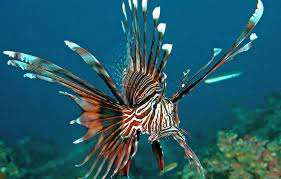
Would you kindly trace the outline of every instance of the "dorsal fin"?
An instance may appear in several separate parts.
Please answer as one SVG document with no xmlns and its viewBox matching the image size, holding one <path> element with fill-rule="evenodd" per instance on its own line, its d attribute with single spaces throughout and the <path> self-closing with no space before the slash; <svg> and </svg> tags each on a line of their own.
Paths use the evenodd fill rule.
<svg viewBox="0 0 281 179">
<path fill-rule="evenodd" d="M 148 9 L 147 4 L 147 0 L 142 0 L 141 7 L 141 11 L 138 0 L 128 0 L 129 9 L 128 11 L 125 3 L 122 4 L 122 9 L 125 20 L 125 24 L 122 20 L 122 27 L 129 45 L 130 51 L 130 59 L 128 69 L 137 72 L 141 72 L 148 75 L 152 76 L 152 79 L 159 81 L 160 76 L 163 71 L 169 55 L 171 51 L 167 52 L 166 45 L 163 46 L 164 51 L 163 54 L 163 58 L 159 69 L 157 69 L 159 59 L 161 52 L 162 40 L 163 40 L 166 28 L 166 23 L 159 23 L 160 13 L 160 7 L 156 7 L 153 11 L 152 16 L 154 24 L 153 30 L 153 34 L 151 38 L 151 43 L 147 35 L 147 11 Z M 148 44 L 151 44 L 150 48 L 150 52 L 148 54 L 147 47 Z M 127 14 L 129 10 L 130 18 Z M 155 48 L 156 42 L 157 43 L 156 50 Z M 133 40 L 130 38 L 133 37 Z"/>
</svg>

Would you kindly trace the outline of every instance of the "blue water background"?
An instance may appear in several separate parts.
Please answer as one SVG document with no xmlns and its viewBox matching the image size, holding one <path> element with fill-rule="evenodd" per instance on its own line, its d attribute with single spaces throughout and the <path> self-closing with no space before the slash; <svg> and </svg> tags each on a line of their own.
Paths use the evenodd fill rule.
<svg viewBox="0 0 281 179">
<path fill-rule="evenodd" d="M 111 74 L 117 61 L 123 56 L 124 38 L 120 23 L 122 17 L 121 1 L 73 0 L 48 1 L 28 0 L 2 0 L 0 4 L 0 51 L 7 50 L 20 51 L 47 59 L 69 70 L 104 91 L 109 92 L 104 84 L 95 73 L 83 61 L 79 56 L 75 54 L 64 45 L 63 40 L 69 40 L 75 42 L 91 51 L 104 65 Z M 251 51 L 240 56 L 234 61 L 224 65 L 215 74 L 239 71 L 243 72 L 242 77 L 211 85 L 201 84 L 190 94 L 185 97 L 180 104 L 181 127 L 186 129 L 194 136 L 193 143 L 204 143 L 205 139 L 215 135 L 218 130 L 234 123 L 235 119 L 231 113 L 231 105 L 238 104 L 248 107 L 254 107 L 262 104 L 264 95 L 272 91 L 280 91 L 281 87 L 281 56 L 280 36 L 281 30 L 281 0 L 264 1 L 265 13 L 260 23 L 255 30 L 259 37 Z M 168 94 L 172 94 L 177 87 L 182 76 L 182 72 L 187 68 L 191 68 L 194 73 L 210 59 L 214 47 L 222 48 L 226 51 L 241 33 L 256 7 L 256 0 L 238 0 L 234 1 L 226 0 L 198 0 L 179 0 L 173 1 L 161 0 L 150 3 L 149 13 L 156 5 L 161 4 L 161 22 L 167 22 L 165 42 L 175 44 L 165 72 L 168 76 Z M 22 79 L 23 71 L 6 66 L 8 58 L 0 54 L 0 73 L 1 77 L 0 100 L 0 137 L 11 145 L 26 136 L 35 136 L 53 138 L 63 148 L 72 146 L 72 141 L 82 134 L 83 128 L 69 125 L 69 121 L 79 116 L 80 110 L 71 100 L 59 94 L 58 90 L 69 91 L 60 86 L 37 80 Z"/>
</svg>

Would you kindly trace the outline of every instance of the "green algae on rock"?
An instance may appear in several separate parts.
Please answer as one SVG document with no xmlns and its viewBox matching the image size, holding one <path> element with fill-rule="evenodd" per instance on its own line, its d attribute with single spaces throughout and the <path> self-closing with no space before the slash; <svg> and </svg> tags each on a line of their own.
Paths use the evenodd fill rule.
<svg viewBox="0 0 281 179">
<path fill-rule="evenodd" d="M 10 178 L 20 178 L 21 174 L 21 173 L 18 167 L 14 164 L 11 156 L 12 150 L 5 145 L 4 142 L 0 141 L 0 177 L 1 179 Z"/>
<path fill-rule="evenodd" d="M 205 173 L 207 178 L 223 179 L 227 178 L 231 179 L 246 178 L 252 179 L 257 178 L 274 179 L 281 178 L 281 99 L 281 95 L 278 93 L 273 93 L 265 97 L 266 105 L 260 108 L 257 108 L 253 110 L 248 110 L 238 106 L 233 107 L 233 111 L 238 121 L 233 127 L 228 130 L 218 132 L 216 142 L 210 144 L 210 147 L 207 149 L 203 158 L 203 164 L 205 168 Z M 186 168 L 189 168 L 184 166 L 183 171 L 179 172 L 180 178 L 190 179 L 201 178 Z"/>
</svg>

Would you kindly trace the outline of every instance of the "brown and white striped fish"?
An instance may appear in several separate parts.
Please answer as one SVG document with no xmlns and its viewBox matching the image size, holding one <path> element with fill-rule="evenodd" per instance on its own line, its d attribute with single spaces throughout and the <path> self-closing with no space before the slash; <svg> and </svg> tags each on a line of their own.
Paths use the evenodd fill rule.
<svg viewBox="0 0 281 179">
<path fill-rule="evenodd" d="M 39 79 L 60 84 L 72 90 L 77 96 L 64 92 L 60 92 L 69 97 L 78 104 L 83 112 L 79 118 L 70 122 L 72 124 L 78 124 L 86 127 L 87 131 L 82 137 L 74 142 L 76 144 L 85 141 L 98 139 L 86 157 L 77 167 L 80 167 L 87 163 L 90 159 L 94 160 L 84 178 L 93 175 L 93 178 L 105 178 L 108 176 L 117 176 L 121 174 L 128 176 L 131 161 L 136 153 L 138 148 L 138 142 L 141 135 L 148 134 L 148 139 L 151 145 L 160 170 L 164 170 L 164 161 L 163 154 L 160 143 L 160 139 L 164 137 L 171 136 L 175 139 L 184 150 L 186 155 L 192 159 L 197 167 L 199 173 L 204 176 L 203 168 L 199 160 L 187 143 L 184 136 L 186 132 L 179 128 L 180 121 L 178 115 L 178 107 L 179 101 L 204 79 L 221 65 L 232 60 L 240 53 L 247 51 L 252 47 L 252 42 L 258 37 L 254 34 L 249 35 L 260 19 L 263 13 L 263 5 L 261 0 L 258 0 L 257 8 L 244 30 L 235 42 L 230 50 L 211 66 L 216 57 L 222 50 L 215 47 L 213 56 L 210 61 L 193 76 L 187 80 L 190 69 L 185 72 L 178 89 L 171 98 L 165 95 L 166 83 L 166 77 L 164 70 L 169 56 L 172 50 L 172 44 L 162 44 L 163 38 L 165 34 L 166 24 L 159 23 L 160 15 L 160 7 L 157 7 L 153 10 L 152 17 L 154 24 L 151 40 L 147 38 L 147 0 L 142 0 L 141 9 L 137 0 L 128 0 L 127 6 L 124 2 L 122 8 L 124 16 L 124 21 L 122 21 L 122 27 L 126 37 L 128 45 L 128 66 L 123 70 L 122 95 L 119 91 L 112 79 L 99 61 L 89 52 L 75 43 L 65 41 L 66 45 L 72 50 L 80 55 L 85 62 L 99 75 L 111 91 L 115 98 L 113 98 L 66 70 L 50 62 L 40 58 L 22 53 L 9 51 L 3 53 L 17 60 L 9 60 L 7 64 L 32 72 L 24 75 L 24 77 Z M 240 48 L 241 43 L 250 35 L 250 42 Z"/>
</svg>

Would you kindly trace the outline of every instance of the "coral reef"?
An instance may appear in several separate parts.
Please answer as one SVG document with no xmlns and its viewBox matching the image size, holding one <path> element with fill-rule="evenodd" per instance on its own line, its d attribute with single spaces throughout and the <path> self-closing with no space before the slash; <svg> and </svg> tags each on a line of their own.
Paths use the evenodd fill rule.
<svg viewBox="0 0 281 179">
<path fill-rule="evenodd" d="M 236 105 L 233 108 L 233 112 L 237 118 L 237 122 L 231 129 L 218 132 L 216 143 L 211 143 L 209 147 L 206 151 L 202 161 L 205 168 L 206 178 L 210 178 L 223 179 L 228 178 L 232 179 L 249 178 L 259 178 L 274 179 L 281 178 L 281 99 L 281 95 L 278 93 L 273 93 L 265 97 L 266 106 L 252 110 L 248 110 Z M 182 171 L 178 173 L 181 178 L 200 178 L 194 171 L 194 170 L 190 164 L 186 164 Z"/>
<path fill-rule="evenodd" d="M 13 163 L 13 160 L 11 154 L 11 149 L 7 148 L 4 143 L 0 141 L 0 179 L 11 178 L 20 178 L 21 176 L 21 172 L 20 172 L 18 167 Z"/>
<path fill-rule="evenodd" d="M 78 150 L 69 152 L 65 155 L 61 155 L 57 152 L 55 144 L 50 140 L 42 138 L 26 138 L 19 141 L 17 145 L 12 148 L 7 148 L 4 143 L 0 142 L 0 179 L 4 179 L 8 178 L 15 179 L 23 178 L 32 179 L 45 179 L 56 178 L 67 179 L 76 177 L 82 175 L 83 169 L 74 170 L 73 165 L 80 159 L 81 153 L 81 145 Z"/>
<path fill-rule="evenodd" d="M 47 161 L 43 165 L 30 169 L 29 170 L 25 172 L 24 177 L 30 179 L 39 179 L 37 178 L 43 179 L 47 179 L 58 178 L 63 179 L 76 178 L 83 175 L 85 172 L 83 168 L 74 168 L 74 163 L 75 165 L 77 161 L 79 161 L 81 154 L 81 147 L 80 150 L 71 151 L 64 155 L 63 154 L 51 160 Z"/>
<path fill-rule="evenodd" d="M 218 135 L 218 139 L 217 143 L 218 151 L 211 156 L 204 159 L 204 163 L 206 168 L 208 177 L 218 178 L 219 176 L 223 177 L 234 178 L 276 178 L 281 177 L 281 138 L 277 138 L 277 139 L 271 142 L 260 140 L 255 137 L 247 135 L 241 138 L 236 134 L 232 132 L 220 132 Z"/>
<path fill-rule="evenodd" d="M 53 160 L 58 157 L 58 154 L 56 150 L 56 147 L 53 141 L 47 139 L 41 138 L 26 138 L 24 139 L 19 141 L 17 145 L 13 148 L 13 153 L 14 163 L 21 168 L 27 168 L 25 169 L 31 168 L 35 168 L 39 166 L 41 166 L 50 161 Z"/>
<path fill-rule="evenodd" d="M 238 120 L 236 125 L 234 125 L 233 130 L 235 132 L 240 135 L 253 135 L 258 137 L 262 139 L 274 140 L 275 137 L 281 135 L 281 95 L 278 93 L 273 93 L 265 97 L 266 106 L 262 108 L 258 108 L 254 110 L 247 110 L 237 106 L 233 108 L 233 112 Z"/>
</svg>

